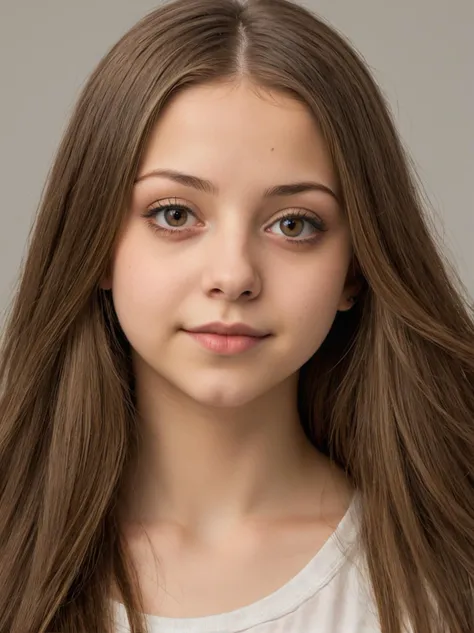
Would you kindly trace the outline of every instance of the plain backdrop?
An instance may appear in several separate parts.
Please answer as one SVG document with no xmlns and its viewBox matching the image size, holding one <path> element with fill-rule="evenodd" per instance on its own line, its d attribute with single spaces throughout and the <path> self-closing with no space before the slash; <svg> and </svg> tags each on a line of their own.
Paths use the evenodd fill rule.
<svg viewBox="0 0 474 633">
<path fill-rule="evenodd" d="M 460 276 L 470 296 L 474 296 L 474 72 L 474 0 L 326 0 L 306 0 L 301 3 L 321 15 L 346 36 L 364 57 L 388 100 L 404 142 L 416 164 L 435 229 L 443 241 L 445 251 Z M 29 232 L 48 170 L 73 105 L 87 77 L 99 60 L 123 33 L 160 2 L 153 0 L 0 0 L 0 174 L 1 182 L 0 229 L 0 319 L 12 298 L 21 262 L 25 254 Z"/>
</svg>

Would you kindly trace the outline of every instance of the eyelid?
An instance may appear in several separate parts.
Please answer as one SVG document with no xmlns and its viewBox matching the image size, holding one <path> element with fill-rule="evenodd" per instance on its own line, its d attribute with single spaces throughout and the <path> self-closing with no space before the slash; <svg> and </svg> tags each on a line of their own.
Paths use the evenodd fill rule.
<svg viewBox="0 0 474 633">
<path fill-rule="evenodd" d="M 270 226 L 277 222 L 287 218 L 301 218 L 306 220 L 310 223 L 316 228 L 321 231 L 327 231 L 326 222 L 320 217 L 313 212 L 303 208 L 290 208 L 286 209 L 274 219 L 272 221 L 268 226 Z"/>
<path fill-rule="evenodd" d="M 159 200 L 153 203 L 147 207 L 144 215 L 152 214 L 153 211 L 156 215 L 159 211 L 167 210 L 170 208 L 176 208 L 185 210 L 198 220 L 199 216 L 198 212 L 194 209 L 192 204 L 184 200 L 180 201 L 177 197 L 172 197 Z"/>
<path fill-rule="evenodd" d="M 149 211 L 157 209 L 161 209 L 173 206 L 186 208 L 186 209 L 191 211 L 195 216 L 196 214 L 193 205 L 189 202 L 183 199 L 178 198 L 174 196 L 170 196 L 172 197 L 163 198 L 155 201 L 151 204 L 147 206 L 147 210 Z"/>
<path fill-rule="evenodd" d="M 158 215 L 158 214 L 171 208 L 184 210 L 195 219 L 198 225 L 200 221 L 193 209 L 186 203 L 185 204 L 177 202 L 168 202 L 172 199 L 168 198 L 168 199 L 158 201 L 149 206 L 142 215 L 153 228 L 164 232 L 173 233 L 183 233 L 190 232 L 196 225 L 189 227 L 163 227 L 156 223 L 152 222 L 153 217 Z"/>
</svg>

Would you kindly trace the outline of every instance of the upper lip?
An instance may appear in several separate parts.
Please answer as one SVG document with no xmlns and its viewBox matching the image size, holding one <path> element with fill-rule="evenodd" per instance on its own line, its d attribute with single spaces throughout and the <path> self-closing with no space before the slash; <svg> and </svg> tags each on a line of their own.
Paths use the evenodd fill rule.
<svg viewBox="0 0 474 633">
<path fill-rule="evenodd" d="M 220 322 L 213 322 L 192 328 L 186 328 L 186 331 L 196 333 L 213 333 L 223 335 L 239 335 L 257 337 L 262 337 L 266 336 L 270 333 L 255 329 L 245 324 L 241 323 L 227 324 Z"/>
</svg>

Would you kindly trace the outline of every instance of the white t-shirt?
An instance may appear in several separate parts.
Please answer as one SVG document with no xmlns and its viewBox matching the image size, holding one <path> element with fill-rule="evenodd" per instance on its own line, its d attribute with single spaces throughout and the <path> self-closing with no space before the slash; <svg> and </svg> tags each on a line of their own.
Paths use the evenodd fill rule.
<svg viewBox="0 0 474 633">
<path fill-rule="evenodd" d="M 371 592 L 366 567 L 357 537 L 358 533 L 359 498 L 356 492 L 349 508 L 332 535 L 304 568 L 278 590 L 258 601 L 230 612 L 194 618 L 175 618 L 147 615 L 150 633 L 381 633 L 380 625 L 375 604 Z M 117 633 L 127 633 L 129 629 L 125 609 L 122 604 L 114 602 Z"/>
</svg>

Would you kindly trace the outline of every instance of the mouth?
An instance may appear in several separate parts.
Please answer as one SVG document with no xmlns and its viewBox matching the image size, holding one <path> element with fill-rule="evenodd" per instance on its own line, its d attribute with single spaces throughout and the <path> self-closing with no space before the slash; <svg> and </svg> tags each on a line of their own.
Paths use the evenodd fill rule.
<svg viewBox="0 0 474 633">
<path fill-rule="evenodd" d="M 221 322 L 212 322 L 192 328 L 185 328 L 185 331 L 192 333 L 204 333 L 229 336 L 244 336 L 258 338 L 264 338 L 271 333 L 267 330 L 263 330 L 255 328 L 243 323 L 238 323 L 228 324 Z"/>
<path fill-rule="evenodd" d="M 188 335 L 202 347 L 214 353 L 226 355 L 232 355 L 242 353 L 250 350 L 260 345 L 272 335 L 268 334 L 256 336 L 244 334 L 222 334 L 214 332 L 197 332 L 188 330 L 184 330 Z"/>
</svg>

